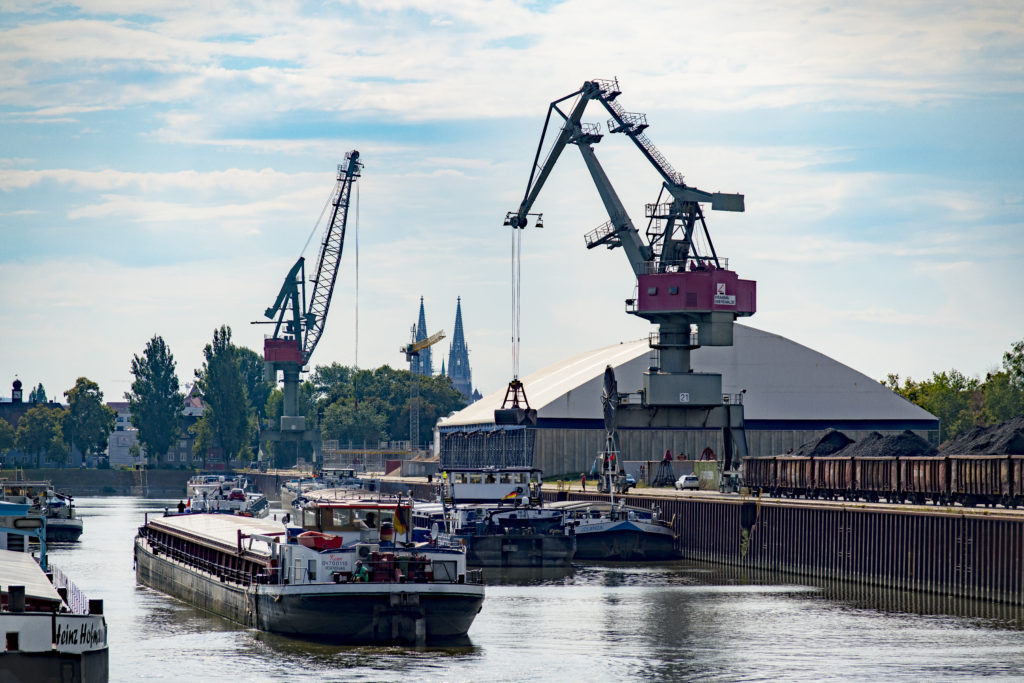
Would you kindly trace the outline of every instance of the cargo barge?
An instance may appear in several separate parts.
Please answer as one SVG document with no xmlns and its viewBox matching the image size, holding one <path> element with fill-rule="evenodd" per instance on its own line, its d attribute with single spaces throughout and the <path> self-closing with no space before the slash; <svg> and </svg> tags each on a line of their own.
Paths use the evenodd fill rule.
<svg viewBox="0 0 1024 683">
<path fill-rule="evenodd" d="M 179 515 L 145 520 L 135 540 L 136 579 L 141 583 L 244 626 L 310 640 L 345 643 L 426 643 L 464 638 L 483 603 L 484 591 L 480 572 L 467 571 L 464 550 L 422 547 L 409 542 L 409 502 L 352 501 L 314 504 L 301 511 L 301 526 L 288 529 L 277 523 L 254 518 L 212 514 Z"/>
</svg>

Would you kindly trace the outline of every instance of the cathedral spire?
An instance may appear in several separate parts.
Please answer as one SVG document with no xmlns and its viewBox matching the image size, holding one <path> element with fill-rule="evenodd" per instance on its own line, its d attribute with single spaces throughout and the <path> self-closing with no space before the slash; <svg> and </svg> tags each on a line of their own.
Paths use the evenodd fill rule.
<svg viewBox="0 0 1024 683">
<path fill-rule="evenodd" d="M 433 370 L 431 350 L 429 347 L 420 351 L 418 356 L 414 357 L 410 364 L 410 372 L 422 375 L 433 376 Z M 421 295 L 418 321 L 416 327 L 415 337 L 414 341 L 424 341 L 428 336 L 425 316 L 424 299 Z"/>
<path fill-rule="evenodd" d="M 468 348 L 465 341 L 461 305 L 461 296 L 457 301 L 457 308 L 454 332 L 451 344 L 447 368 L 448 376 L 451 377 L 454 388 L 461 392 L 468 402 L 472 401 L 473 392 L 472 388 L 471 373 L 468 356 Z"/>
</svg>

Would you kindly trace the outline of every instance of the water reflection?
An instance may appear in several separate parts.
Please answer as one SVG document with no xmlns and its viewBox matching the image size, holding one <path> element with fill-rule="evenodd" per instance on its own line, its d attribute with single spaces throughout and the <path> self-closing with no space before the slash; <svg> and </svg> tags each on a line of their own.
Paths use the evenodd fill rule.
<svg viewBox="0 0 1024 683">
<path fill-rule="evenodd" d="M 123 498 L 76 499 L 86 522 L 82 542 L 56 548 L 51 556 L 90 597 L 104 598 L 110 635 L 112 680 L 180 681 L 184 678 L 222 677 L 229 670 L 250 681 L 491 680 L 495 681 L 602 680 L 871 680 L 989 677 L 1024 678 L 1023 618 L 1019 608 L 970 601 L 682 561 L 646 565 L 612 563 L 541 569 L 485 570 L 487 597 L 465 643 L 446 647 L 347 647 L 307 642 L 248 629 L 193 608 L 160 593 L 136 585 L 132 563 L 132 541 L 146 510 L 161 511 L 165 502 Z"/>
<path fill-rule="evenodd" d="M 764 571 L 714 565 L 695 565 L 693 569 L 705 572 L 717 582 L 746 586 L 777 586 L 785 582 L 798 581 L 807 587 L 817 589 L 818 598 L 842 603 L 847 607 L 926 616 L 955 616 L 985 621 L 990 626 L 1020 630 L 1024 630 L 1024 608 L 1015 605 L 936 594 L 906 591 L 845 581 L 818 579 Z"/>
<path fill-rule="evenodd" d="M 486 586 L 505 585 L 517 585 L 522 586 L 541 585 L 564 584 L 572 580 L 576 571 L 573 566 L 561 567 L 484 568 L 483 573 Z"/>
</svg>

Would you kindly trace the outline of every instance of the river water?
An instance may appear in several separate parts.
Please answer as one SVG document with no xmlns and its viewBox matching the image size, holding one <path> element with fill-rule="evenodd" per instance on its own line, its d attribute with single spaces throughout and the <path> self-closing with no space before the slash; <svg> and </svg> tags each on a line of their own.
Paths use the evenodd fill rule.
<svg viewBox="0 0 1024 683">
<path fill-rule="evenodd" d="M 487 597 L 464 646 L 445 648 L 381 647 L 343 647 L 309 643 L 247 629 L 200 611 L 136 583 L 132 563 L 133 538 L 147 511 L 159 511 L 178 502 L 113 497 L 75 499 L 86 528 L 79 544 L 52 544 L 49 557 L 91 598 L 103 598 L 109 634 L 111 681 L 334 681 L 443 680 L 449 681 L 796 680 L 1024 680 L 1024 614 L 1018 609 L 837 584 L 816 586 L 789 576 L 755 575 L 682 561 L 654 566 L 630 564 L 576 566 L 572 570 L 509 574 L 486 572 Z"/>
</svg>

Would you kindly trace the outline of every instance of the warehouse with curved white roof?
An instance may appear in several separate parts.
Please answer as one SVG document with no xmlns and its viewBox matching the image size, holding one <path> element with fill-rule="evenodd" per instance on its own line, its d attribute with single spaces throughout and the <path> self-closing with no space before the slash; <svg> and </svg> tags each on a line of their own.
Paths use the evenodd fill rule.
<svg viewBox="0 0 1024 683">
<path fill-rule="evenodd" d="M 744 404 L 746 436 L 750 455 L 783 453 L 821 435 L 828 429 L 840 429 L 856 439 L 872 431 L 895 433 L 908 429 L 933 440 L 937 439 L 938 419 L 871 378 L 823 354 L 775 334 L 736 323 L 733 347 L 701 347 L 690 354 L 693 371 L 721 373 L 723 393 Z M 538 410 L 538 423 L 531 436 L 533 461 L 516 464 L 535 464 L 551 474 L 587 470 L 604 440 L 601 396 L 606 365 L 615 370 L 619 393 L 636 392 L 642 385 L 642 374 L 657 362 L 645 338 L 585 352 L 521 378 L 531 406 Z M 695 457 L 708 447 L 717 453 L 723 446 L 720 430 L 682 429 L 620 430 L 620 444 L 625 460 L 659 460 L 666 450 Z M 454 437 L 468 433 L 496 433 L 503 429 L 494 425 L 494 409 L 500 408 L 505 395 L 504 388 L 439 421 L 437 427 L 443 463 L 446 459 L 446 446 Z"/>
</svg>

